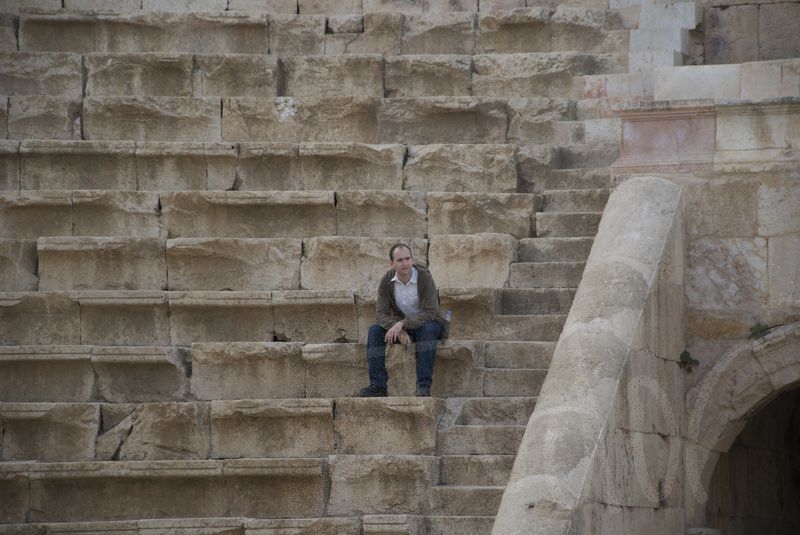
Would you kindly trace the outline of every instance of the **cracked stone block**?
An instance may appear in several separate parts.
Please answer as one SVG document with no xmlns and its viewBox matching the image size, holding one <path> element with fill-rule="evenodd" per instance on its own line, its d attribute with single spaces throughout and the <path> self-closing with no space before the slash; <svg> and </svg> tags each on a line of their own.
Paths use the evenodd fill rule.
<svg viewBox="0 0 800 535">
<path fill-rule="evenodd" d="M 300 288 L 301 240 L 279 239 L 265 239 L 187 238 L 167 240 L 166 251 L 170 290 L 287 290 Z"/>
<path fill-rule="evenodd" d="M 122 291 L 118 290 L 113 292 L 103 291 L 81 291 L 75 295 L 80 304 L 81 320 L 81 339 L 83 343 L 114 346 L 131 345 L 169 345 L 169 320 L 166 299 L 162 291 Z"/>
<path fill-rule="evenodd" d="M 8 99 L 8 137 L 14 139 L 50 139 L 77 140 L 81 139 L 81 101 L 48 96 L 13 96 Z"/>
<path fill-rule="evenodd" d="M 436 96 L 441 95 L 464 96 L 471 95 L 472 62 L 470 56 L 436 55 L 429 55 L 414 55 L 392 56 L 385 59 L 385 78 L 386 96 L 390 98 L 407 97 Z"/>
<path fill-rule="evenodd" d="M 80 310 L 77 302 L 71 299 L 67 295 L 55 293 L 6 293 L 0 299 L 0 345 L 19 345 L 80 344 L 82 340 Z"/>
<path fill-rule="evenodd" d="M 90 401 L 93 395 L 95 381 L 89 352 L 91 348 L 84 346 L 16 346 L 8 347 L 0 346 L 0 389 L 2 401 L 13 402 L 39 402 L 43 401 L 64 402 L 73 402 Z"/>
<path fill-rule="evenodd" d="M 478 28 L 476 49 L 484 53 L 507 53 L 549 52 L 551 48 L 551 34 L 552 30 L 549 24 L 550 15 L 547 8 L 530 8 L 495 12 L 481 13 L 478 17 Z"/>
<path fill-rule="evenodd" d="M 186 376 L 186 363 L 189 357 L 183 354 L 184 350 L 156 347 L 94 347 L 92 353 L 92 364 L 96 377 L 96 386 L 98 398 L 111 403 L 170 401 L 184 398 L 188 389 L 188 380 Z"/>
<path fill-rule="evenodd" d="M 359 289 L 374 290 L 389 267 L 388 252 L 392 245 L 397 242 L 398 238 L 325 237 L 324 237 L 305 239 L 303 244 L 304 254 L 301 271 L 301 283 L 303 288 L 322 290 L 336 288 L 355 290 Z M 423 239 L 407 240 L 413 251 L 417 251 L 416 261 L 427 265 L 427 241 Z"/>
<path fill-rule="evenodd" d="M 172 290 L 169 294 L 170 320 L 170 336 L 172 345 L 189 345 L 195 342 L 230 341 L 257 341 L 273 339 L 274 333 L 273 311 L 270 305 L 270 292 L 248 291 L 229 291 L 223 292 L 203 291 L 181 292 Z"/>
<path fill-rule="evenodd" d="M 138 189 L 160 191 L 202 190 L 209 189 L 218 184 L 225 186 L 217 189 L 228 189 L 234 184 L 236 172 L 237 152 L 235 145 L 222 143 L 137 143 L 135 154 L 137 167 Z"/>
<path fill-rule="evenodd" d="M 277 59 L 273 56 L 248 54 L 239 55 L 195 55 L 192 76 L 192 91 L 194 96 L 199 97 L 205 96 L 248 97 L 277 97 L 278 73 L 278 66 Z"/>
<path fill-rule="evenodd" d="M 324 55 L 325 15 L 271 15 L 269 21 L 269 53 L 281 57 L 315 55 Z"/>
<path fill-rule="evenodd" d="M 516 260 L 517 240 L 508 234 L 479 233 L 470 235 L 433 236 L 430 240 L 429 256 L 431 269 L 436 275 L 437 287 L 504 287 L 508 285 L 510 264 Z"/>
<path fill-rule="evenodd" d="M 359 32 L 326 34 L 324 42 L 326 55 L 352 54 L 371 54 L 394 55 L 401 53 L 403 15 L 399 13 L 365 13 L 363 19 L 363 30 Z"/>
<path fill-rule="evenodd" d="M 425 194 L 421 192 L 393 191 L 345 191 L 337 194 L 336 214 L 337 220 L 337 234 L 347 236 L 382 236 L 400 238 L 423 238 L 427 231 Z"/>
<path fill-rule="evenodd" d="M 132 142 L 104 142 L 33 140 L 23 142 L 20 146 L 20 168 L 22 190 L 75 190 L 92 189 L 101 190 L 137 190 L 137 169 L 134 153 L 135 147 Z"/>
<path fill-rule="evenodd" d="M 165 403 L 163 404 L 145 404 L 136 409 L 131 417 L 132 425 L 128 435 L 121 444 L 118 453 L 118 460 L 125 461 L 173 460 L 186 459 L 208 459 L 210 452 L 210 438 L 211 406 L 206 403 Z"/>
<path fill-rule="evenodd" d="M 115 96 L 151 96 L 188 97 L 192 96 L 192 80 L 193 60 L 191 55 L 158 53 L 160 54 L 125 54 L 121 55 L 93 54 L 86 55 L 85 66 L 87 73 L 86 96 L 92 97 Z"/>
<path fill-rule="evenodd" d="M 377 143 L 377 114 L 380 101 L 374 97 L 344 97 L 296 98 L 290 97 L 280 97 L 273 99 L 228 98 L 223 100 L 222 136 L 225 141 L 320 142 L 350 142 Z"/>
<path fill-rule="evenodd" d="M 0 194 L 0 236 L 18 239 L 35 239 L 39 236 L 68 236 L 72 234 L 72 206 L 69 192 L 57 191 L 48 192 L 5 192 Z"/>
<path fill-rule="evenodd" d="M 45 461 L 92 461 L 95 457 L 94 444 L 99 422 L 100 413 L 97 404 L 70 404 L 32 403 L 30 404 L 0 404 L 0 424 L 3 428 L 2 461 L 20 461 L 24 460 Z"/>
<path fill-rule="evenodd" d="M 448 340 L 450 341 L 440 343 L 437 353 L 432 388 L 432 395 L 436 397 L 447 397 L 460 396 L 473 397 L 483 395 L 484 371 L 483 366 L 483 347 L 480 343 Z M 407 376 L 415 382 L 415 371 L 409 364 Z M 411 394 L 411 384 L 407 393 Z"/>
<path fill-rule="evenodd" d="M 20 240 L 0 239 L 0 286 L 6 291 L 36 291 L 38 286 L 36 244 L 35 240 Z"/>
<path fill-rule="evenodd" d="M 221 130 L 220 105 L 217 98 L 142 97 L 100 97 L 84 99 L 84 135 L 87 140 L 117 140 L 187 142 L 194 141 L 219 141 Z"/>
<path fill-rule="evenodd" d="M 303 189 L 304 175 L 300 171 L 300 165 L 297 145 L 292 143 L 240 143 L 236 171 L 236 181 L 237 189 L 242 191 L 255 190 L 298 190 Z M 219 183 L 209 183 L 209 189 L 230 189 L 234 186 L 233 182 L 227 182 Z"/>
<path fill-rule="evenodd" d="M 408 157 L 403 170 L 405 188 L 420 191 L 453 191 L 457 192 L 476 191 L 511 193 L 516 191 L 517 181 L 517 174 L 515 166 L 514 149 L 513 145 L 431 145 L 409 146 Z"/>
<path fill-rule="evenodd" d="M 242 399 L 301 398 L 305 396 L 305 376 L 300 344 L 263 342 L 255 343 L 231 342 L 233 343 L 192 343 L 192 363 L 191 392 L 198 399 Z"/>
<path fill-rule="evenodd" d="M 158 238 L 161 234 L 158 209 L 158 195 L 154 192 L 120 191 L 76 191 L 72 193 L 74 234 L 78 236 L 109 236 L 147 238 Z"/>
<path fill-rule="evenodd" d="M 326 42 L 328 34 L 361 33 L 364 31 L 364 17 L 361 15 L 333 15 L 327 17 L 326 36 Z"/>
<path fill-rule="evenodd" d="M 4 95 L 46 95 L 68 99 L 78 99 L 82 97 L 81 55 L 73 54 L 65 54 L 51 53 L 45 54 L 21 52 L 0 52 L 0 86 Z"/>
<path fill-rule="evenodd" d="M 555 142 L 569 145 L 581 143 L 582 123 L 570 119 L 569 101 L 561 99 L 539 98 L 527 99 L 521 98 L 508 100 L 509 116 L 508 139 L 515 142 L 533 145 L 551 145 Z"/>
<path fill-rule="evenodd" d="M 519 239 L 531 237 L 535 222 L 534 216 L 538 205 L 536 196 L 527 194 L 471 193 L 427 193 L 428 211 L 428 231 L 430 235 L 453 234 L 472 234 L 480 232 L 488 232 L 509 234 Z"/>
<path fill-rule="evenodd" d="M 274 332 L 276 340 L 316 343 L 351 342 L 357 339 L 357 323 L 355 302 L 352 291 L 326 290 L 273 291 L 274 319 Z"/>
<path fill-rule="evenodd" d="M 134 290 L 165 289 L 167 282 L 166 262 L 164 251 L 165 246 L 162 240 L 150 238 L 107 238 L 73 237 L 55 238 L 39 238 L 37 246 L 39 265 L 40 289 L 45 290 L 79 290 L 84 289 L 107 290 Z"/>
<path fill-rule="evenodd" d="M 471 12 L 450 12 L 446 13 L 427 13 L 423 15 L 405 15 L 402 40 L 402 49 L 404 54 L 473 54 L 475 46 L 475 33 L 474 24 L 475 14 Z"/>
<path fill-rule="evenodd" d="M 347 143 L 306 143 L 299 146 L 299 154 L 303 187 L 309 190 L 402 190 L 402 172 L 405 149 L 402 145 L 370 145 Z"/>
<path fill-rule="evenodd" d="M 383 57 L 376 55 L 343 55 L 339 56 L 298 56 L 282 59 L 283 66 L 285 95 L 295 97 L 361 96 L 383 97 Z"/>
<path fill-rule="evenodd" d="M 260 457 L 316 457 L 332 454 L 334 450 L 333 402 L 329 399 L 257 400 L 211 401 L 211 448 L 213 458 Z"/>
</svg>

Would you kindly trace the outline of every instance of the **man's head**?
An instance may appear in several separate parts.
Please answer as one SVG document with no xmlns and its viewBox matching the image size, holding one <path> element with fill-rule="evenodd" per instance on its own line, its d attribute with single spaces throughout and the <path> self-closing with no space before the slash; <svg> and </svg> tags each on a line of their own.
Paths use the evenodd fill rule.
<svg viewBox="0 0 800 535">
<path fill-rule="evenodd" d="M 410 247 L 402 243 L 397 243 L 390 248 L 389 254 L 391 267 L 397 272 L 399 276 L 404 278 L 411 275 L 413 264 L 413 257 Z"/>
</svg>

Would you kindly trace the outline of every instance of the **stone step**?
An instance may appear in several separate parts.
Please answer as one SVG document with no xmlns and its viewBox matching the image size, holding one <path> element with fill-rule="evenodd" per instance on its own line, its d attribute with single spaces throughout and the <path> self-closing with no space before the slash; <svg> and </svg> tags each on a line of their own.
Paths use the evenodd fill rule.
<svg viewBox="0 0 800 535">
<path fill-rule="evenodd" d="M 435 513 L 448 516 L 465 515 L 492 515 L 497 513 L 505 486 L 437 486 L 432 489 L 432 508 Z"/>
<path fill-rule="evenodd" d="M 519 241 L 518 258 L 521 262 L 585 262 L 589 255 L 594 239 L 590 238 L 532 238 Z"/>
<path fill-rule="evenodd" d="M 550 287 L 524 288 L 508 288 L 499 290 L 500 308 L 501 314 L 514 315 L 557 314 L 566 314 L 570 309 L 575 292 L 570 288 L 565 288 L 557 284 Z M 512 263 L 512 268 L 517 265 Z"/>
<path fill-rule="evenodd" d="M 440 478 L 440 485 L 463 486 L 505 486 L 508 480 L 515 456 L 511 455 L 470 455 L 462 456 L 449 455 L 441 457 Z"/>
<path fill-rule="evenodd" d="M 599 223 L 603 212 L 575 213 L 553 212 L 541 212 L 536 214 L 536 233 L 537 237 L 593 237 L 596 235 Z"/>
<path fill-rule="evenodd" d="M 535 405 L 536 397 L 486 397 L 463 399 L 454 423 L 458 425 L 526 425 Z"/>
<path fill-rule="evenodd" d="M 542 194 L 546 191 L 558 190 L 605 189 L 611 186 L 610 172 L 608 168 L 559 169 L 550 167 L 553 162 L 547 163 L 534 161 L 523 154 L 518 153 L 517 157 L 519 181 L 518 191 L 523 192 Z"/>
<path fill-rule="evenodd" d="M 519 341 L 493 341 L 485 343 L 485 362 L 487 367 L 498 368 L 529 368 L 548 369 L 555 347 L 555 342 Z"/>
<path fill-rule="evenodd" d="M 574 291 L 580 283 L 585 266 L 585 262 L 519 262 L 511 265 L 511 284 L 513 288 L 551 288 L 556 287 L 574 289 L 570 294 L 574 296 Z"/>
<path fill-rule="evenodd" d="M 437 443 L 440 455 L 516 455 L 520 443 L 525 429 L 525 425 L 453 425 L 447 429 L 439 432 Z"/>
<path fill-rule="evenodd" d="M 0 238 L 0 287 L 7 291 L 36 291 L 39 283 L 37 261 L 36 240 L 16 240 Z"/>
<path fill-rule="evenodd" d="M 487 368 L 484 373 L 484 396 L 491 396 L 503 397 L 512 396 L 527 396 L 534 397 L 538 396 L 547 373 L 547 369 L 501 369 Z"/>
<path fill-rule="evenodd" d="M 425 522 L 425 527 L 427 535 L 460 535 L 468 533 L 474 535 L 490 535 L 494 521 L 494 515 L 485 516 L 465 515 L 463 516 L 434 516 L 426 517 Z"/>
<path fill-rule="evenodd" d="M 606 204 L 611 191 L 610 189 L 590 189 L 568 190 L 564 189 L 562 190 L 548 190 L 543 193 L 544 200 L 543 205 L 543 211 L 548 212 L 602 212 Z"/>
</svg>

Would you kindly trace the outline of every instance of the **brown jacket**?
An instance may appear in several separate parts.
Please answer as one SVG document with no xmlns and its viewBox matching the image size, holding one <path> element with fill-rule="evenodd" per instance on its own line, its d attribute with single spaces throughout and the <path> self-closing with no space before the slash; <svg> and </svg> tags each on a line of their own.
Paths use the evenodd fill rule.
<svg viewBox="0 0 800 535">
<path fill-rule="evenodd" d="M 438 293 L 433 278 L 427 269 L 419 265 L 414 265 L 418 272 L 418 294 L 421 311 L 418 315 L 406 317 L 396 303 L 394 293 L 394 286 L 391 280 L 395 274 L 395 270 L 391 269 L 384 275 L 379 284 L 378 290 L 376 315 L 378 324 L 387 330 L 399 321 L 403 321 L 405 330 L 412 330 L 420 327 L 423 323 L 434 320 L 438 321 L 443 327 L 441 339 L 446 339 L 449 334 L 449 324 L 439 308 Z"/>
</svg>

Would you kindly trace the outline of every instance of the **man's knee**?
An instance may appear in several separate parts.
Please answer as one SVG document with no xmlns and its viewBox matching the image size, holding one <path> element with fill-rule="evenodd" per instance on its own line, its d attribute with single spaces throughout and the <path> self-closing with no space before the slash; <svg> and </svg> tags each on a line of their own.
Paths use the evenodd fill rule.
<svg viewBox="0 0 800 535">
<path fill-rule="evenodd" d="M 427 340 L 438 339 L 441 332 L 441 327 L 439 323 L 435 321 L 430 321 L 425 323 L 421 327 L 421 337 Z"/>
<path fill-rule="evenodd" d="M 381 325 L 376 323 L 371 325 L 369 329 L 368 334 L 369 338 L 372 339 L 379 336 L 381 337 L 385 336 L 385 329 Z"/>
</svg>

